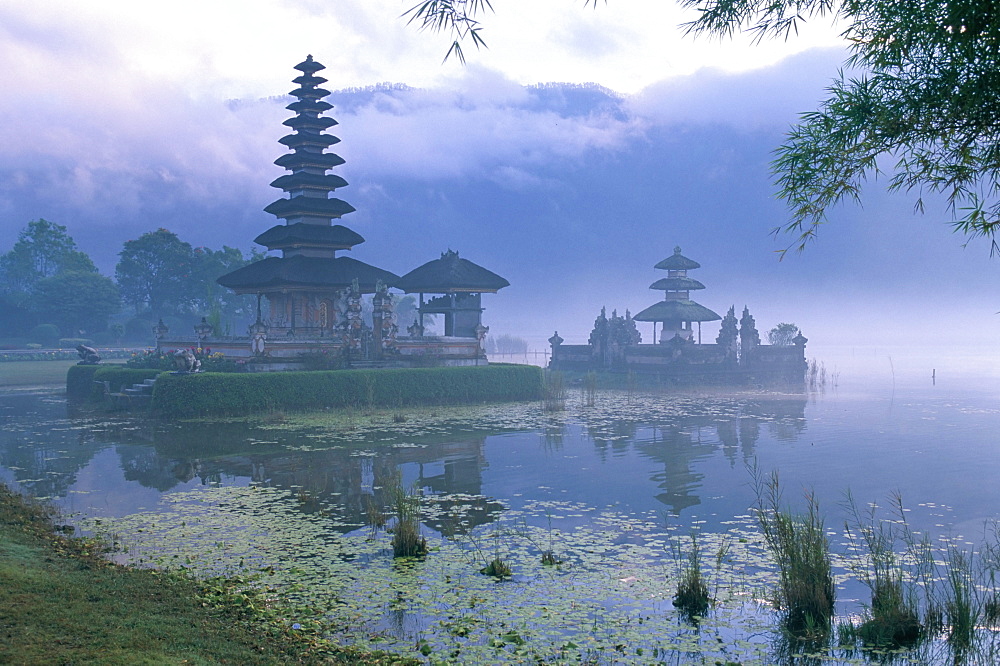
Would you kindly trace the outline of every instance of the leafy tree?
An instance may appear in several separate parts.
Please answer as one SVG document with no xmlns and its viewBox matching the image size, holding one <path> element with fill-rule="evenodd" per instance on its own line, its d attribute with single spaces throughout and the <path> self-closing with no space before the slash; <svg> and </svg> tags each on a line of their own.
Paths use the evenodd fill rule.
<svg viewBox="0 0 1000 666">
<path fill-rule="evenodd" d="M 119 312 L 122 306 L 117 287 L 111 279 L 95 272 L 69 271 L 58 273 L 42 280 L 37 284 L 36 299 L 38 309 L 46 314 L 46 319 L 57 325 L 65 334 L 73 336 L 81 332 L 91 333 L 101 331 L 107 328 L 108 317 Z"/>
<path fill-rule="evenodd" d="M 161 227 L 157 231 L 145 233 L 137 239 L 126 241 L 120 254 L 120 259 L 116 267 L 116 279 L 123 300 L 138 312 L 147 310 L 156 318 L 168 313 L 184 312 L 198 296 L 194 291 L 193 273 L 195 260 L 193 247 L 188 243 L 180 240 L 177 235 Z"/>
<path fill-rule="evenodd" d="M 40 281 L 63 271 L 98 273 L 96 267 L 86 254 L 78 250 L 75 241 L 68 235 L 66 227 L 43 219 L 39 219 L 30 222 L 19 234 L 18 239 L 11 250 L 0 257 L 0 288 L 14 300 L 24 303 L 30 300 L 35 289 Z"/>
<path fill-rule="evenodd" d="M 782 229 L 796 237 L 789 247 L 804 248 L 826 220 L 828 209 L 846 200 L 859 202 L 863 184 L 870 178 L 888 175 L 888 190 L 916 193 L 916 209 L 923 210 L 925 193 L 944 194 L 956 229 L 971 238 L 993 238 L 1000 227 L 1000 13 L 994 0 L 677 0 L 681 6 L 697 11 L 697 18 L 685 26 L 688 33 L 728 37 L 743 30 L 753 33 L 758 39 L 789 36 L 804 21 L 826 17 L 838 21 L 852 53 L 845 64 L 860 74 L 838 73 L 818 110 L 804 114 L 778 150 L 773 167 L 781 195 L 790 208 L 791 220 Z M 482 46 L 478 16 L 493 9 L 488 0 L 426 0 L 409 9 L 410 20 L 424 28 L 451 33 L 455 41 L 448 53 L 463 59 L 459 44 L 464 38 Z"/>
<path fill-rule="evenodd" d="M 207 317 L 216 329 L 215 334 L 223 334 L 223 321 L 241 317 L 249 319 L 255 308 L 253 296 L 238 295 L 217 283 L 217 279 L 223 275 L 265 257 L 265 253 L 253 250 L 248 258 L 237 248 L 224 246 L 221 250 L 212 250 L 206 247 L 195 247 L 193 257 L 192 286 L 194 295 L 193 306 L 196 313 Z"/>
<path fill-rule="evenodd" d="M 716 339 L 716 343 L 735 355 L 737 348 L 737 342 L 739 338 L 738 324 L 735 314 L 735 306 L 731 306 L 726 315 L 722 320 L 720 327 L 720 331 Z"/>
<path fill-rule="evenodd" d="M 767 336 L 769 344 L 775 346 L 790 346 L 793 339 L 799 334 L 799 329 L 795 324 L 789 323 L 779 323 L 768 332 Z"/>
<path fill-rule="evenodd" d="M 481 26 L 476 16 L 488 10 L 492 11 L 491 0 L 423 0 L 403 14 L 409 17 L 408 23 L 418 25 L 421 30 L 446 31 L 451 33 L 453 41 L 443 60 L 447 61 L 454 54 L 464 65 L 465 59 L 461 44 L 463 40 L 470 39 L 477 48 L 486 46 L 480 34 Z"/>
<path fill-rule="evenodd" d="M 740 321 L 740 327 L 739 332 L 741 349 L 745 352 L 760 344 L 760 337 L 755 325 L 755 320 L 745 305 Z"/>
<path fill-rule="evenodd" d="M 528 350 L 528 344 L 526 340 L 520 337 L 507 334 L 501 334 L 495 338 L 495 347 L 496 353 L 503 354 L 509 354 L 526 353 Z"/>
<path fill-rule="evenodd" d="M 409 294 L 397 297 L 394 303 L 394 313 L 396 317 L 396 323 L 400 330 L 405 333 L 406 328 L 412 325 L 414 321 L 419 320 L 418 306 L 416 299 L 413 295 Z"/>
<path fill-rule="evenodd" d="M 698 19 L 688 25 L 689 31 L 728 35 L 739 29 L 749 29 L 759 37 L 788 35 L 802 21 L 814 17 L 833 16 L 846 26 L 842 34 L 850 45 L 851 55 L 846 64 L 865 73 L 856 76 L 838 75 L 817 111 L 805 114 L 778 151 L 774 166 L 781 192 L 793 215 L 785 230 L 797 235 L 799 249 L 815 236 L 830 207 L 846 199 L 858 201 L 865 180 L 888 173 L 890 190 L 917 192 L 916 207 L 922 210 L 925 191 L 945 194 L 957 229 L 971 236 L 993 237 L 1000 221 L 1000 14 L 993 0 L 683 0 L 683 5 L 701 10 Z"/>
</svg>

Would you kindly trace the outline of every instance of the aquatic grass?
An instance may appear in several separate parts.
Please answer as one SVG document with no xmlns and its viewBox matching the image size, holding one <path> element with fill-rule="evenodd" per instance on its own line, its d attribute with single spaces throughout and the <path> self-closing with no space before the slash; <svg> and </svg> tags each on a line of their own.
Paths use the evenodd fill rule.
<svg viewBox="0 0 1000 666">
<path fill-rule="evenodd" d="M 398 470 L 393 478 L 389 480 L 385 486 L 393 511 L 395 522 L 392 528 L 392 538 L 391 542 L 394 558 L 419 558 L 425 556 L 428 551 L 426 538 L 420 532 L 420 511 L 419 496 L 412 490 L 404 489 Z"/>
<path fill-rule="evenodd" d="M 817 500 L 812 493 L 806 493 L 806 513 L 794 514 L 781 507 L 782 495 L 777 471 L 771 473 L 770 479 L 764 479 L 757 467 L 751 469 L 756 497 L 756 518 L 767 547 L 779 568 L 779 585 L 776 591 L 775 605 L 784 615 L 784 626 L 795 635 L 824 635 L 829 632 L 835 599 L 830 548 Z"/>
<path fill-rule="evenodd" d="M 545 376 L 545 380 L 543 404 L 545 412 L 552 412 L 565 410 L 567 398 L 563 373 L 558 371 L 546 371 Z"/>
<path fill-rule="evenodd" d="M 495 556 L 485 567 L 480 570 L 480 573 L 491 576 L 501 580 L 511 577 L 513 572 L 509 564 L 500 558 Z"/>
<path fill-rule="evenodd" d="M 345 535 L 330 534 L 337 516 L 300 515 L 292 496 L 270 488 L 211 488 L 164 498 L 178 512 L 134 517 L 141 538 L 151 545 L 130 550 L 129 557 L 149 558 L 154 546 L 157 561 L 171 567 L 194 551 L 202 554 L 184 566 L 207 573 L 246 560 L 247 569 L 266 569 L 260 584 L 279 586 L 306 602 L 327 605 L 343 640 L 362 645 L 379 645 L 411 655 L 415 626 L 406 622 L 387 634 L 383 608 L 395 609 L 412 620 L 422 618 L 418 629 L 440 659 L 460 648 L 458 661 L 474 663 L 522 662 L 511 642 L 503 639 L 513 628 L 524 641 L 523 648 L 548 659 L 569 644 L 564 661 L 592 656 L 601 664 L 623 659 L 617 645 L 632 655 L 637 648 L 649 653 L 672 631 L 674 614 L 653 611 L 652 602 L 669 607 L 674 581 L 649 569 L 669 541 L 658 525 L 606 510 L 595 513 L 592 526 L 551 531 L 552 550 L 570 554 L 567 568 L 543 567 L 536 547 L 509 526 L 530 515 L 543 522 L 546 510 L 557 517 L 586 511 L 586 506 L 565 502 L 538 502 L 498 526 L 481 526 L 473 536 L 487 558 L 478 558 L 483 567 L 497 555 L 520 575 L 502 585 L 468 567 L 470 539 L 436 540 L 433 555 L 416 566 L 392 564 L 379 543 L 368 541 L 366 531 Z M 728 609 L 702 628 L 703 636 L 712 636 L 738 618 Z M 715 654 L 719 642 L 680 638 L 677 645 L 709 655 Z M 545 525 L 528 527 L 534 543 L 547 543 Z M 749 549 L 757 539 L 744 531 L 750 524 L 733 525 Z M 703 545 L 712 552 L 718 548 L 718 536 L 706 534 Z M 232 535 L 226 548 L 216 547 L 220 528 Z M 741 646 L 738 654 L 754 654 L 767 646 Z M 446 626 L 466 635 L 451 634 Z M 303 552 L 302 543 L 313 544 Z M 376 632 L 381 640 L 370 642 Z"/>
<path fill-rule="evenodd" d="M 369 527 L 370 531 L 369 539 L 375 539 L 379 532 L 385 529 L 388 521 L 388 517 L 382 507 L 377 504 L 371 496 L 365 496 L 364 504 L 365 508 L 366 523 Z"/>
<path fill-rule="evenodd" d="M 583 380 L 583 403 L 585 407 L 594 407 L 596 404 L 597 380 L 597 374 L 593 370 L 584 375 Z"/>
<path fill-rule="evenodd" d="M 129 523 L 144 530 L 136 535 L 150 545 L 131 550 L 128 557 L 146 556 L 155 548 L 158 561 L 172 567 L 192 552 L 200 555 L 184 565 L 194 571 L 212 571 L 246 559 L 246 569 L 263 570 L 261 584 L 282 588 L 305 604 L 324 606 L 340 641 L 385 648 L 419 658 L 425 656 L 413 646 L 422 639 L 433 659 L 464 663 L 548 662 L 645 663 L 654 658 L 672 663 L 775 663 L 774 614 L 755 607 L 753 600 L 779 581 L 778 571 L 767 565 L 767 551 L 751 515 L 735 518 L 724 533 L 698 533 L 703 575 L 708 554 L 735 563 L 703 578 L 717 601 L 710 614 L 699 621 L 697 630 L 677 622 L 678 612 L 670 610 L 679 578 L 663 569 L 669 546 L 679 535 L 656 514 L 643 518 L 573 502 L 538 500 L 508 512 L 501 522 L 477 527 L 471 535 L 435 540 L 432 555 L 419 563 L 385 557 L 385 543 L 369 541 L 366 529 L 345 532 L 336 515 L 301 515 L 293 494 L 278 489 L 229 487 L 174 494 L 166 499 L 168 513 L 139 515 L 114 527 L 125 533 Z M 816 631 L 783 639 L 790 654 L 810 654 L 826 640 Z M 495 577 L 478 573 L 497 557 L 517 574 L 499 586 Z M 546 567 L 539 562 L 539 544 L 564 555 L 565 567 Z M 567 529 L 547 530 L 545 524 L 580 514 L 590 515 L 587 523 Z M 220 529 L 228 530 L 226 548 L 216 546 Z M 874 652 L 858 649 L 851 658 L 861 662 Z M 505 638 L 515 631 L 523 644 Z M 920 662 L 923 649 L 908 658 Z"/>
<path fill-rule="evenodd" d="M 723 583 L 705 566 L 719 546 L 719 535 L 699 534 L 703 577 L 718 605 L 696 630 L 677 622 L 679 614 L 671 605 L 679 581 L 663 556 L 675 532 L 648 516 L 627 515 L 575 502 L 513 500 L 518 509 L 492 513 L 485 524 L 467 528 L 484 546 L 486 557 L 472 567 L 462 527 L 434 539 L 432 555 L 420 563 L 392 561 L 385 552 L 388 538 L 367 542 L 364 497 L 350 497 L 358 506 L 327 504 L 328 515 L 300 511 L 294 489 L 284 500 L 279 479 L 278 488 L 201 494 L 204 513 L 222 512 L 224 519 L 193 528 L 193 519 L 174 543 L 150 536 L 145 552 L 176 547 L 182 565 L 200 571 L 212 566 L 212 559 L 237 565 L 248 554 L 247 567 L 274 563 L 275 573 L 267 573 L 267 584 L 294 587 L 305 598 L 329 599 L 339 639 L 397 646 L 407 655 L 421 639 L 434 660 L 467 663 L 524 662 L 524 654 L 540 655 L 549 661 L 587 660 L 604 663 L 650 660 L 655 645 L 670 663 L 774 663 L 770 647 L 759 644 L 774 632 L 776 614 L 756 607 L 764 586 L 779 583 L 778 570 L 767 565 L 761 535 L 741 516 L 734 522 L 735 566 L 727 566 Z M 622 395 L 609 393 L 597 408 L 585 408 L 582 392 L 572 391 L 565 414 L 546 414 L 541 403 L 506 405 L 502 408 L 443 408 L 434 410 L 447 428 L 415 409 L 412 423 L 392 424 L 391 410 L 377 412 L 375 422 L 342 440 L 333 416 L 309 425 L 315 448 L 342 446 L 369 458 L 379 447 L 416 446 L 435 438 L 536 424 L 554 424 L 552 428 L 583 427 L 610 442 L 626 443 L 638 430 L 621 422 L 636 419 L 672 423 L 693 413 L 728 419 L 741 408 L 738 399 L 704 402 L 646 395 L 630 406 Z M 420 497 L 420 512 L 427 535 L 446 514 L 477 510 L 487 499 L 457 494 Z M 489 547 L 490 532 L 498 523 L 519 525 L 522 517 L 535 523 L 517 530 L 530 534 L 531 540 L 512 534 L 499 550 L 499 559 L 518 574 L 502 585 L 477 571 L 497 556 Z M 795 638 L 788 649 L 809 652 L 823 641 Z M 566 560 L 565 567 L 544 566 L 544 554 L 550 550 Z M 266 439 L 282 439 L 275 432 L 297 427 L 287 423 L 276 425 Z M 137 524 L 142 530 L 161 520 L 154 516 Z M 859 647 L 852 658 L 862 659 L 874 652 Z M 917 661 L 928 650 L 923 645 L 908 657 Z M 524 645 L 504 638 L 514 631 Z M 375 483 L 374 492 L 382 500 L 384 488 Z M 214 546 L 224 529 L 226 545 Z M 667 638 L 678 646 L 659 647 Z M 417 452 L 417 459 L 430 460 L 428 454 Z M 554 521 L 566 529 L 550 530 Z M 432 509 L 443 517 L 429 519 Z"/>
<path fill-rule="evenodd" d="M 901 496 L 897 492 L 890 495 L 895 519 L 881 519 L 877 514 L 877 505 L 871 504 L 863 513 L 848 490 L 845 499 L 844 506 L 848 513 L 845 529 L 850 547 L 857 555 L 852 564 L 855 575 L 869 588 L 871 601 L 854 633 L 864 644 L 878 647 L 911 645 L 921 637 L 924 629 L 919 617 L 920 605 L 917 589 L 896 551 L 897 546 L 914 542 L 908 528 Z"/>
<path fill-rule="evenodd" d="M 678 608 L 689 621 L 695 621 L 706 614 L 712 602 L 707 585 L 702 573 L 700 550 L 697 539 L 697 532 L 692 532 L 691 537 L 691 546 L 685 555 L 679 545 L 675 547 L 675 557 L 681 561 L 680 574 L 676 591 L 673 597 L 673 605 Z"/>
<path fill-rule="evenodd" d="M 948 630 L 948 642 L 960 648 L 968 648 L 976 638 L 976 630 L 981 614 L 981 606 L 973 568 L 973 559 L 970 553 L 949 543 L 946 550 L 944 593 L 942 605 Z"/>
<path fill-rule="evenodd" d="M 824 363 L 815 359 L 811 359 L 806 366 L 806 385 L 810 391 L 825 392 L 827 381 L 827 372 Z"/>
</svg>

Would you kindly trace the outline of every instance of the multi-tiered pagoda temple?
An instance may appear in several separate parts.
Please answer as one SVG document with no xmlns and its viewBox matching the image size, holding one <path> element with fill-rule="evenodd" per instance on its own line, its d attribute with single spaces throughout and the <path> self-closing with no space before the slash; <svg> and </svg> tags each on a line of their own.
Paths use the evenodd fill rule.
<svg viewBox="0 0 1000 666">
<path fill-rule="evenodd" d="M 389 271 L 342 255 L 365 241 L 358 233 L 335 222 L 356 209 L 333 194 L 348 183 L 331 171 L 345 162 L 328 148 L 340 140 L 326 131 L 338 123 L 324 114 L 334 107 L 323 99 L 330 93 L 319 86 L 327 81 L 316 74 L 325 68 L 310 56 L 294 67 L 302 73 L 293 82 L 299 86 L 289 94 L 297 100 L 285 107 L 296 114 L 283 123 L 293 131 L 278 141 L 292 151 L 274 161 L 289 172 L 270 183 L 287 194 L 264 208 L 281 222 L 256 237 L 255 242 L 281 255 L 268 257 L 222 276 L 217 282 L 239 294 L 257 295 L 256 321 L 250 326 L 248 337 L 209 338 L 210 325 L 197 326 L 199 347 L 208 346 L 231 357 L 253 360 L 255 369 L 273 370 L 297 367 L 318 356 L 346 366 L 358 361 L 384 365 L 461 365 L 486 363 L 482 340 L 487 329 L 481 322 L 481 293 L 493 293 L 509 284 L 506 280 L 450 251 L 401 278 Z M 394 314 L 392 286 L 421 295 L 420 320 L 406 328 L 408 335 L 401 335 Z M 444 336 L 424 336 L 423 317 L 430 313 L 444 316 Z M 166 326 L 157 328 L 158 348 L 191 347 L 191 340 L 168 336 Z M 444 295 L 425 304 L 423 293 Z"/>
<path fill-rule="evenodd" d="M 664 291 L 664 300 L 645 309 L 633 317 L 637 321 L 654 322 L 654 342 L 656 342 L 655 322 L 663 322 L 659 341 L 664 344 L 676 336 L 686 341 L 692 341 L 694 336 L 692 322 L 698 322 L 698 343 L 701 343 L 700 326 L 701 322 L 717 321 L 723 319 L 717 313 L 691 300 L 689 296 L 690 291 L 704 289 L 704 284 L 687 276 L 687 271 L 700 268 L 700 264 L 682 255 L 680 246 L 674 248 L 673 254 L 655 265 L 656 269 L 667 270 L 667 277 L 659 279 L 650 286 L 651 289 Z"/>
<path fill-rule="evenodd" d="M 399 278 L 391 272 L 336 253 L 349 250 L 365 241 L 359 234 L 333 221 L 355 210 L 349 203 L 329 195 L 348 184 L 341 176 L 326 173 L 345 162 L 340 156 L 326 150 L 340 140 L 324 131 L 337 124 L 335 120 L 321 115 L 333 107 L 321 99 L 330 93 L 319 86 L 327 81 L 315 73 L 325 68 L 310 57 L 294 67 L 303 74 L 292 81 L 300 86 L 289 93 L 298 100 L 286 107 L 297 114 L 283 123 L 294 131 L 278 141 L 294 151 L 278 158 L 274 163 L 292 172 L 274 180 L 271 185 L 284 191 L 288 196 L 275 201 L 263 209 L 284 221 L 256 237 L 255 242 L 281 254 L 251 264 L 221 277 L 218 282 L 240 294 L 258 294 L 267 299 L 269 316 L 267 337 L 295 335 L 321 337 L 332 336 L 357 307 L 351 300 L 376 292 L 379 284 L 392 285 Z"/>
<path fill-rule="evenodd" d="M 702 344 L 700 323 L 724 319 L 715 312 L 690 299 L 690 292 L 706 288 L 701 282 L 688 276 L 688 271 L 700 268 L 700 264 L 682 255 L 680 247 L 676 247 L 673 254 L 655 265 L 656 269 L 667 270 L 667 277 L 656 280 L 649 288 L 664 291 L 664 299 L 635 315 L 632 320 L 654 323 L 653 344 L 644 344 L 628 317 L 607 319 L 603 308 L 587 344 L 565 344 L 558 332 L 549 339 L 552 349 L 550 369 L 576 371 L 607 370 L 614 372 L 632 372 L 658 375 L 664 383 L 687 384 L 758 385 L 775 382 L 782 385 L 801 386 L 804 380 L 806 338 L 799 334 L 790 345 L 761 345 L 754 319 L 747 308 L 738 323 L 731 307 L 715 343 Z M 608 335 L 607 327 L 617 321 L 618 335 Z M 662 329 L 657 342 L 656 323 L 662 323 Z M 691 325 L 698 322 L 697 337 Z"/>
</svg>

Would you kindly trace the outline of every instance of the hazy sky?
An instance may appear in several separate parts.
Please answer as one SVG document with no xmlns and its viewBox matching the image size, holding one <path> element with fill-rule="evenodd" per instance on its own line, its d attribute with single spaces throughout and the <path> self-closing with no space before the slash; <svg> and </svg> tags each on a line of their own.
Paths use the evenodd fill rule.
<svg viewBox="0 0 1000 666">
<path fill-rule="evenodd" d="M 768 170 L 771 152 L 798 113 L 813 109 L 846 55 L 833 27 L 820 21 L 789 41 L 759 45 L 684 37 L 676 26 L 686 18 L 667 0 L 610 0 L 586 7 L 583 0 L 495 0 L 496 15 L 485 16 L 488 51 L 468 50 L 469 66 L 441 62 L 449 42 L 442 36 L 420 33 L 399 17 L 412 0 L 224 0 L 147 3 L 110 1 L 6 0 L 0 7 L 0 252 L 8 250 L 27 221 L 41 216 L 64 225 L 104 272 L 112 273 L 122 242 L 163 225 L 194 245 L 250 247 L 252 238 L 276 222 L 260 210 L 281 194 L 267 184 L 283 172 L 272 161 L 285 151 L 279 144 L 293 65 L 310 53 L 326 66 L 327 89 L 337 91 L 391 81 L 410 88 L 334 95 L 338 151 L 348 162 L 337 171 L 352 184 L 338 195 L 359 209 L 343 221 L 368 239 L 352 256 L 402 274 L 450 247 L 509 278 L 513 286 L 487 300 L 487 320 L 497 332 L 520 333 L 541 341 L 557 328 L 570 342 L 584 340 L 599 306 L 641 309 L 660 296 L 646 287 L 658 277 L 651 267 L 679 244 L 706 267 L 695 276 L 710 287 L 696 299 L 719 311 L 749 303 L 763 331 L 781 320 L 798 322 L 812 339 L 864 339 L 872 331 L 901 330 L 929 343 L 999 335 L 995 261 L 982 243 L 963 248 L 933 201 L 926 216 L 913 216 L 910 198 L 884 196 L 873 182 L 861 207 L 844 207 L 807 254 L 778 263 L 773 252 L 788 243 L 769 234 L 787 215 L 775 196 Z M 562 87 L 530 89 L 527 84 L 595 82 L 621 96 Z"/>
<path fill-rule="evenodd" d="M 168 87 L 181 86 L 193 97 L 239 97 L 271 95 L 285 86 L 284 72 L 274 64 L 299 60 L 305 50 L 322 56 L 335 87 L 361 86 L 384 81 L 402 82 L 419 87 L 443 85 L 464 74 L 458 62 L 440 64 L 449 44 L 447 35 L 420 33 L 400 16 L 417 0 L 178 0 L 164 4 L 120 1 L 9 0 L 0 5 L 0 51 L 4 65 L 0 80 L 7 86 L 48 90 L 61 96 L 107 94 L 126 97 L 135 84 L 156 82 Z M 797 38 L 754 46 L 745 38 L 726 40 L 684 38 L 678 25 L 691 18 L 669 0 L 614 0 L 587 7 L 584 0 L 496 0 L 495 13 L 483 16 L 487 50 L 466 49 L 471 60 L 518 83 L 594 81 L 622 93 L 634 93 L 657 81 L 711 66 L 738 72 L 773 63 L 786 55 L 813 47 L 840 43 L 829 20 L 808 24 Z"/>
</svg>

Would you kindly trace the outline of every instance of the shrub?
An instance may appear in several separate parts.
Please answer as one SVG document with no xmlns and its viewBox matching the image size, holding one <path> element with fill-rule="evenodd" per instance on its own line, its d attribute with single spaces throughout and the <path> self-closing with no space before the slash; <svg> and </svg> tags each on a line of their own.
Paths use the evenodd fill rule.
<svg viewBox="0 0 1000 666">
<path fill-rule="evenodd" d="M 126 366 L 133 369 L 157 369 L 165 371 L 175 369 L 175 364 L 173 358 L 166 353 L 151 349 L 140 352 L 133 353 L 131 357 L 126 361 Z"/>
<path fill-rule="evenodd" d="M 90 399 L 91 393 L 94 386 L 94 376 L 97 370 L 101 369 L 101 365 L 74 365 L 69 368 L 67 372 L 67 380 L 66 391 L 67 399 L 73 401 L 84 401 Z"/>
<path fill-rule="evenodd" d="M 175 350 L 158 351 L 150 349 L 142 352 L 133 353 L 126 363 L 129 368 L 140 369 L 157 369 L 165 371 L 177 369 L 174 357 Z M 209 348 L 199 348 L 194 347 L 190 349 L 201 362 L 201 370 L 207 372 L 237 372 L 241 369 L 234 360 L 226 358 L 222 352 L 214 352 Z"/>
<path fill-rule="evenodd" d="M 332 353 L 326 350 L 319 349 L 299 354 L 297 360 L 301 361 L 305 370 L 311 371 L 330 370 L 336 370 L 345 368 L 345 357 L 339 353 Z"/>
<path fill-rule="evenodd" d="M 257 373 L 200 373 L 192 375 L 163 375 L 154 389 L 153 406 L 161 415 L 172 417 L 217 414 L 250 414 L 281 410 L 301 410 L 331 407 L 353 407 L 382 405 L 394 407 L 413 404 L 469 403 L 492 401 L 536 400 L 542 395 L 542 370 L 537 366 L 499 365 L 464 367 Z"/>
<path fill-rule="evenodd" d="M 85 338 L 60 338 L 58 341 L 59 348 L 66 349 L 74 349 L 79 345 L 83 345 L 93 347 L 95 343 L 91 339 Z"/>
<path fill-rule="evenodd" d="M 52 347 L 56 345 L 61 335 L 57 326 L 53 324 L 40 324 L 31 329 L 28 334 L 28 339 L 32 341 L 48 347 Z"/>
</svg>

